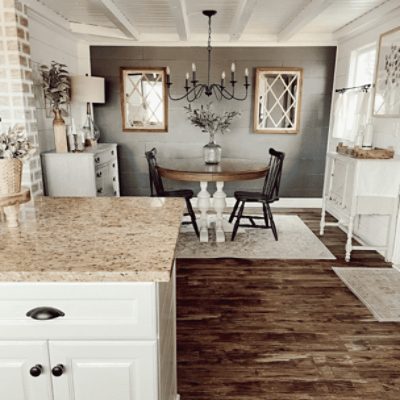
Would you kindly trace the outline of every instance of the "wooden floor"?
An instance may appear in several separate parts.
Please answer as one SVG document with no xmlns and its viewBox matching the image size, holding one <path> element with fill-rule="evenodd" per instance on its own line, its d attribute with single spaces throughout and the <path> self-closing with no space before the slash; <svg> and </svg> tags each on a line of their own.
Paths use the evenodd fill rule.
<svg viewBox="0 0 400 400">
<path fill-rule="evenodd" d="M 179 260 L 177 271 L 178 321 L 178 385 L 181 400 L 340 400 L 358 399 L 369 400 L 400 399 L 400 324 L 375 322 L 370 313 L 342 283 L 331 270 L 332 265 L 383 267 L 388 266 L 379 255 L 373 252 L 356 252 L 350 265 L 345 263 L 343 258 L 345 235 L 336 228 L 329 228 L 322 240 L 338 259 L 321 261 L 309 260 L 275 260 L 257 261 L 232 259 L 210 260 Z M 314 232 L 318 233 L 319 211 L 296 212 Z"/>
</svg>

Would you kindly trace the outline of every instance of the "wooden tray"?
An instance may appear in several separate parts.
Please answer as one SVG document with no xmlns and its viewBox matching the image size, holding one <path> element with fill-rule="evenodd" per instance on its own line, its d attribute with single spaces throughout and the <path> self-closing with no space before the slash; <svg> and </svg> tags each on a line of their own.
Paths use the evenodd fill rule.
<svg viewBox="0 0 400 400">
<path fill-rule="evenodd" d="M 377 148 L 369 149 L 365 149 L 358 147 L 353 148 L 339 144 L 337 147 L 337 153 L 359 159 L 392 159 L 394 156 L 394 150 L 388 149 Z"/>
</svg>

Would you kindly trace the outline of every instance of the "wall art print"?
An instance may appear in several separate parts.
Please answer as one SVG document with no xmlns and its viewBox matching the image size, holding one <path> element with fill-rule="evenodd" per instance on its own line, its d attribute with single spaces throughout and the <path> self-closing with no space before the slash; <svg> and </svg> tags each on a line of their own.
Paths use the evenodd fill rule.
<svg viewBox="0 0 400 400">
<path fill-rule="evenodd" d="M 374 107 L 374 116 L 381 117 L 400 117 L 400 27 L 399 27 L 381 35 L 379 45 L 379 49 L 378 58 L 376 66 L 376 75 Z"/>
</svg>

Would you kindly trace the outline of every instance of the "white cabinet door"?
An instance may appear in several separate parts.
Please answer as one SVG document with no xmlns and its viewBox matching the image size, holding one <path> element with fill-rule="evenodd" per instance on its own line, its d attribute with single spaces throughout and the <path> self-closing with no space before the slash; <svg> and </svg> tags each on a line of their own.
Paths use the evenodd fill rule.
<svg viewBox="0 0 400 400">
<path fill-rule="evenodd" d="M 49 370 L 47 344 L 45 341 L 37 342 L 27 342 L 0 341 L 0 399 L 9 400 L 52 400 L 51 383 L 51 376 Z M 30 370 L 36 366 L 32 371 L 32 375 Z"/>
<path fill-rule="evenodd" d="M 158 389 L 157 358 L 156 354 L 157 348 L 156 341 L 66 341 L 50 341 L 49 345 L 51 367 L 63 365 L 63 372 L 61 376 L 53 376 L 53 382 L 54 400 L 158 400 Z"/>
</svg>

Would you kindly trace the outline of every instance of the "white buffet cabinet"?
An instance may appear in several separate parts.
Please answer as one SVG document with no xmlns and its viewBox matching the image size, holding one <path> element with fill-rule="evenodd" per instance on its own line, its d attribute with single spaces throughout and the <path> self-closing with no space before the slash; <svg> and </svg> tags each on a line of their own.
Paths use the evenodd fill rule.
<svg viewBox="0 0 400 400">
<path fill-rule="evenodd" d="M 169 282 L 95 283 L 20 283 L 16 282 L 0 283 L 0 399 L 5 400 L 177 400 L 176 378 L 175 281 L 174 275 Z M 56 315 L 59 310 L 65 315 L 43 321 L 33 319 L 26 313 L 38 307 L 48 307 L 36 316 Z"/>
<path fill-rule="evenodd" d="M 326 166 L 321 223 L 321 234 L 323 234 L 326 226 L 338 226 L 343 228 L 347 231 L 346 260 L 350 260 L 352 250 L 358 250 L 367 249 L 381 251 L 388 261 L 392 260 L 396 242 L 400 240 L 400 238 L 396 238 L 396 228 L 399 212 L 400 170 L 400 159 L 357 159 L 335 153 L 328 153 Z M 373 243 L 362 233 L 362 219 L 375 218 L 369 224 L 372 229 Z M 338 219 L 338 223 L 326 222 L 325 217 L 326 211 Z M 355 233 L 361 244 L 356 246 L 351 242 Z"/>
<path fill-rule="evenodd" d="M 45 191 L 46 195 L 53 196 L 69 197 L 70 196 L 85 197 L 120 196 L 118 169 L 117 144 L 102 143 L 94 147 L 87 147 L 84 152 L 68 153 L 45 152 L 41 154 Z"/>
</svg>

